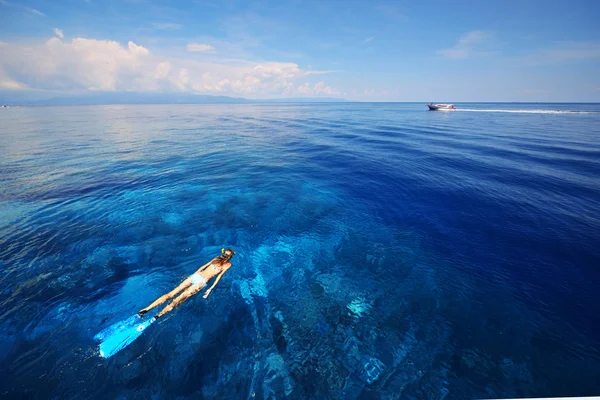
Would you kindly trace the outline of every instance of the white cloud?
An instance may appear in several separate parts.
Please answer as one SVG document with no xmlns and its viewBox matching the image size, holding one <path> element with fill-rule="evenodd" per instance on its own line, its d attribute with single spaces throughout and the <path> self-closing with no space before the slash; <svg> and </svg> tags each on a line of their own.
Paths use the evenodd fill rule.
<svg viewBox="0 0 600 400">
<path fill-rule="evenodd" d="M 28 11 L 36 15 L 43 16 L 45 16 L 45 14 L 44 14 L 38 10 L 33 8 L 27 7 L 23 7 Z"/>
<path fill-rule="evenodd" d="M 206 94 L 239 95 L 255 98 L 260 98 L 297 95 L 314 95 L 327 96 L 338 93 L 323 81 L 317 82 L 308 82 L 313 76 L 325 74 L 332 71 L 307 70 L 294 63 L 280 62 L 267 62 L 255 63 L 250 61 L 212 58 L 207 60 L 167 57 L 152 53 L 146 48 L 130 41 L 126 46 L 114 41 L 79 38 L 63 41 L 58 37 L 53 37 L 45 42 L 25 47 L 19 44 L 3 43 L 0 47 L 0 80 L 4 89 L 15 88 L 19 85 L 33 89 L 61 91 L 81 91 L 90 90 L 113 91 L 183 91 Z"/>
<path fill-rule="evenodd" d="M 306 81 L 304 84 L 297 87 L 296 90 L 298 94 L 317 95 L 323 94 L 326 95 L 334 95 L 338 94 L 338 92 L 327 86 L 326 87 L 324 82 L 319 82 L 312 86 Z"/>
<path fill-rule="evenodd" d="M 0 47 L 0 66 L 7 72 L 11 72 L 21 77 L 20 81 L 31 81 L 30 86 L 37 85 L 39 89 L 71 89 L 92 88 L 100 90 L 117 90 L 121 80 L 137 73 L 141 70 L 143 58 L 149 55 L 149 50 L 130 41 L 126 49 L 116 42 L 81 38 L 75 38 L 68 42 L 64 42 L 55 36 L 41 46 L 25 47 L 10 45 Z"/>
<path fill-rule="evenodd" d="M 63 31 L 57 28 L 54 28 L 53 31 L 56 36 L 61 39 L 65 38 L 64 37 Z"/>
<path fill-rule="evenodd" d="M 476 53 L 475 49 L 476 45 L 480 44 L 490 38 L 489 33 L 482 31 L 471 31 L 461 36 L 457 44 L 450 48 L 437 51 L 437 54 L 450 59 L 465 59 Z"/>
<path fill-rule="evenodd" d="M 128 48 L 131 53 L 141 56 L 149 55 L 150 54 L 149 50 L 142 46 L 137 46 L 134 42 L 130 41 L 128 43 Z M 111 43 L 115 43 L 117 42 L 113 42 Z"/>
<path fill-rule="evenodd" d="M 254 69 L 255 74 L 262 78 L 266 78 L 279 77 L 285 79 L 293 79 L 301 76 L 308 75 L 310 71 L 302 71 L 297 64 L 293 63 L 284 63 L 272 62 L 270 63 L 265 63 L 257 65 Z"/>
<path fill-rule="evenodd" d="M 0 4 L 6 6 L 13 7 L 17 7 L 22 9 L 32 14 L 34 14 L 40 16 L 45 16 L 45 14 L 44 14 L 38 10 L 30 7 L 24 6 L 10 2 L 6 0 L 0 0 Z"/>
<path fill-rule="evenodd" d="M 371 42 L 375 37 L 373 36 L 371 36 L 366 38 L 360 43 L 365 44 Z"/>
<path fill-rule="evenodd" d="M 0 90 L 23 90 L 28 89 L 27 85 L 26 85 L 11 78 L 8 75 L 3 69 L 0 64 Z M 8 45 L 4 42 L 0 42 L 0 56 L 2 53 L 2 47 Z"/>
<path fill-rule="evenodd" d="M 165 61 L 166 62 L 162 62 L 157 65 L 155 70 L 154 77 L 156 79 L 163 79 L 167 78 L 171 69 L 171 65 L 169 62 Z"/>
<path fill-rule="evenodd" d="M 307 81 L 304 85 L 301 85 L 297 87 L 298 93 L 305 94 L 310 93 L 311 87 L 310 89 L 310 85 Z"/>
<path fill-rule="evenodd" d="M 215 52 L 215 48 L 212 46 L 207 44 L 199 43 L 189 43 L 187 46 L 187 50 L 190 52 Z"/>
<path fill-rule="evenodd" d="M 325 83 L 322 81 L 314 85 L 313 90 L 314 94 L 317 95 L 322 94 L 329 95 L 334 94 L 334 91 L 329 87 L 325 86 Z"/>
<path fill-rule="evenodd" d="M 0 78 L 0 90 L 22 90 L 27 89 L 29 88 L 25 85 L 21 83 L 11 79 L 4 79 Z"/>
<path fill-rule="evenodd" d="M 178 80 L 175 85 L 180 89 L 184 89 L 188 84 L 190 79 L 188 69 L 182 67 L 179 71 Z"/>
</svg>

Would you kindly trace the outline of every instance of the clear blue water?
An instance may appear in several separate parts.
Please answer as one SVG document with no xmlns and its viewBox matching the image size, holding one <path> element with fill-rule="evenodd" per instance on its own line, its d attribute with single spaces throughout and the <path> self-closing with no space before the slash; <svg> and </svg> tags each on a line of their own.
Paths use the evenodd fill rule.
<svg viewBox="0 0 600 400">
<path fill-rule="evenodd" d="M 93 106 L 3 109 L 0 113 L 0 394 L 5 398 L 131 398 L 456 399 L 490 397 L 599 395 L 600 383 L 600 104 L 459 104 L 456 112 L 428 112 L 423 104 L 250 105 Z M 208 299 L 196 296 L 152 326 L 137 341 L 110 359 L 99 358 L 93 336 L 105 327 L 127 317 L 171 289 L 203 263 L 220 253 L 222 246 L 236 249 L 233 266 Z"/>
</svg>

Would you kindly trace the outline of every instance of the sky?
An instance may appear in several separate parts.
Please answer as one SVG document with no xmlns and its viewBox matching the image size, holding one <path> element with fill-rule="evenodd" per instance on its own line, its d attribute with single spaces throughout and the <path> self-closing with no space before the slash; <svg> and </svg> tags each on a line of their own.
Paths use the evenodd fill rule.
<svg viewBox="0 0 600 400">
<path fill-rule="evenodd" d="M 600 0 L 540 0 L 464 1 L 460 0 L 394 1 L 271 1 L 189 0 L 175 1 L 153 0 L 0 0 L 0 91 L 22 96 L 83 94 L 93 92 L 180 92 L 261 99 L 311 97 L 330 97 L 360 101 L 410 101 L 463 102 L 467 101 L 600 102 Z"/>
</svg>

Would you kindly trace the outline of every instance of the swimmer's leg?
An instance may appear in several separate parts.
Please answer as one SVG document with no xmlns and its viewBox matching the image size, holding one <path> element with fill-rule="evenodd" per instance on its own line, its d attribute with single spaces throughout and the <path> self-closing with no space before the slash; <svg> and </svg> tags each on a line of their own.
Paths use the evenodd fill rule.
<svg viewBox="0 0 600 400">
<path fill-rule="evenodd" d="M 202 289 L 203 289 L 205 285 L 193 285 L 188 288 L 176 298 L 168 305 L 156 315 L 157 319 L 166 314 L 170 312 L 176 307 L 181 304 L 190 297 L 197 293 Z"/>
<path fill-rule="evenodd" d="M 162 296 L 157 299 L 147 307 L 139 311 L 138 314 L 142 318 L 147 312 L 169 300 L 175 297 L 178 293 L 187 288 L 191 285 L 191 279 L 192 278 L 188 277 L 178 286 L 170 292 Z"/>
</svg>

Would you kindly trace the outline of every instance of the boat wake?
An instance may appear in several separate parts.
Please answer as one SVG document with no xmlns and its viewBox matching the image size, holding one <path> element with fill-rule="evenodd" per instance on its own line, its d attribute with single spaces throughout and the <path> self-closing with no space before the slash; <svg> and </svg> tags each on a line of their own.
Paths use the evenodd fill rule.
<svg viewBox="0 0 600 400">
<path fill-rule="evenodd" d="M 586 111 L 564 110 L 553 110 L 533 109 L 529 110 L 525 109 L 517 109 L 513 110 L 501 109 L 465 109 L 459 108 L 453 111 L 472 112 L 477 112 L 500 113 L 511 113 L 534 114 L 600 114 L 600 112 L 594 111 Z"/>
</svg>

